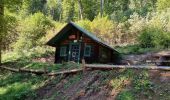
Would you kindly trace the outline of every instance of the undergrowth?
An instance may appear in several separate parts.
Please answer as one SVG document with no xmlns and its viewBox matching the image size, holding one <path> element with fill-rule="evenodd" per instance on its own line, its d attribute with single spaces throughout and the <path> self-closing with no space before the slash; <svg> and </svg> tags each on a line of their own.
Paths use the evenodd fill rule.
<svg viewBox="0 0 170 100">
<path fill-rule="evenodd" d="M 138 45 L 129 45 L 125 46 L 121 46 L 123 47 L 118 46 L 114 48 L 122 54 L 128 55 L 129 54 L 141 54 L 149 52 L 157 52 L 163 50 L 169 50 L 169 48 L 164 48 L 158 47 L 150 48 L 152 47 L 148 48 L 143 48 Z"/>
<path fill-rule="evenodd" d="M 32 98 L 36 97 L 36 93 L 34 91 L 40 87 L 43 86 L 45 80 L 47 80 L 47 77 L 43 76 L 37 76 L 30 74 L 24 74 L 16 73 L 6 72 L 6 74 L 2 73 L 4 74 L 1 73 L 1 75 L 4 75 L 0 77 L 0 100 L 21 100 L 26 98 L 27 97 L 31 96 Z"/>
</svg>

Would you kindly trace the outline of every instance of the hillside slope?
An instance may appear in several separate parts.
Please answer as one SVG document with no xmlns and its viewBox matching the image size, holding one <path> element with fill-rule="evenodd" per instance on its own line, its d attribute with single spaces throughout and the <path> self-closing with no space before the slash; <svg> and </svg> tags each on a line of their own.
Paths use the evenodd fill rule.
<svg viewBox="0 0 170 100">
<path fill-rule="evenodd" d="M 37 97 L 34 99 L 39 100 L 43 99 L 58 100 L 110 100 L 116 99 L 121 100 L 131 100 L 136 99 L 141 100 L 146 99 L 157 100 L 161 99 L 168 100 L 170 99 L 170 72 L 159 71 L 149 70 L 151 71 L 143 70 L 128 70 L 120 69 L 122 70 L 102 71 L 89 71 L 83 74 L 80 73 L 75 75 L 63 76 L 59 78 L 53 78 L 44 86 L 40 88 L 36 91 Z"/>
</svg>

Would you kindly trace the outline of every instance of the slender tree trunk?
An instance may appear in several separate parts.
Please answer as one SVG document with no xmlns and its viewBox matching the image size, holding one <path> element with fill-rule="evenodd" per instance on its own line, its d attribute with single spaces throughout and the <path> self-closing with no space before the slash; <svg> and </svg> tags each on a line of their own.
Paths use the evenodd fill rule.
<svg viewBox="0 0 170 100">
<path fill-rule="evenodd" d="M 104 4 L 104 0 L 100 0 L 100 12 L 102 18 L 103 16 L 103 12 Z"/>
<path fill-rule="evenodd" d="M 83 8 L 81 0 L 78 0 L 79 7 L 80 19 L 83 19 Z"/>
<path fill-rule="evenodd" d="M 4 4 L 3 0 L 0 0 L 0 23 L 1 21 L 0 26 L 0 66 L 2 62 L 2 37 L 4 29 L 3 26 L 4 28 L 3 24 L 4 10 Z"/>
</svg>

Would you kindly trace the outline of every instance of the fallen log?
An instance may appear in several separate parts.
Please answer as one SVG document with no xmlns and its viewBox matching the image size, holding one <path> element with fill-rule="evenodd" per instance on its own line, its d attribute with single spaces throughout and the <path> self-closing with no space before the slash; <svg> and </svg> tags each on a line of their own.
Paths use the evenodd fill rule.
<svg viewBox="0 0 170 100">
<path fill-rule="evenodd" d="M 82 68 L 78 69 L 67 70 L 58 72 L 49 72 L 41 70 L 26 69 L 16 69 L 3 66 L 0 66 L 1 70 L 2 69 L 8 70 L 14 72 L 26 73 L 30 73 L 34 74 L 39 75 L 45 74 L 49 76 L 53 76 L 65 74 L 73 74 L 78 72 L 82 72 L 84 70 Z"/>
<path fill-rule="evenodd" d="M 0 66 L 1 70 L 2 69 L 8 70 L 14 72 L 19 72 L 19 69 L 9 68 L 11 67 Z"/>
<path fill-rule="evenodd" d="M 38 70 L 26 69 L 19 69 L 19 72 L 26 73 L 31 73 L 35 74 L 40 75 L 48 73 L 48 72 L 42 70 Z"/>
<path fill-rule="evenodd" d="M 47 74 L 48 76 L 52 76 L 66 74 L 72 74 L 76 73 L 81 72 L 83 71 L 82 67 L 81 69 L 75 69 L 63 71 L 57 72 L 52 72 Z"/>
<path fill-rule="evenodd" d="M 9 71 L 16 72 L 27 73 L 31 73 L 39 75 L 47 73 L 47 72 L 40 70 L 26 69 L 19 69 L 21 68 L 17 69 L 3 66 L 0 66 L 1 69 L 4 69 Z"/>
<path fill-rule="evenodd" d="M 149 66 L 135 65 L 114 65 L 100 64 L 95 64 L 97 65 L 91 64 L 86 64 L 86 66 L 85 64 L 86 68 L 97 69 L 127 69 L 125 68 L 132 69 L 143 69 L 158 70 L 163 70 L 170 71 L 170 67 L 168 66 Z"/>
<path fill-rule="evenodd" d="M 164 66 L 148 66 L 134 65 L 128 66 L 130 65 L 113 65 L 99 64 L 93 65 L 95 64 L 88 64 L 84 65 L 87 71 L 88 70 L 90 69 L 94 70 L 98 69 L 102 70 L 106 70 L 119 69 L 142 69 L 157 70 L 161 70 L 170 71 L 170 67 Z M 74 74 L 79 72 L 83 72 L 84 68 L 75 69 L 62 71 L 58 72 L 49 72 L 41 70 L 24 69 L 16 69 L 3 66 L 0 66 L 1 69 L 10 70 L 8 71 L 17 72 L 26 73 L 30 73 L 38 75 L 42 75 L 45 74 L 49 76 L 55 76 L 65 74 Z"/>
</svg>

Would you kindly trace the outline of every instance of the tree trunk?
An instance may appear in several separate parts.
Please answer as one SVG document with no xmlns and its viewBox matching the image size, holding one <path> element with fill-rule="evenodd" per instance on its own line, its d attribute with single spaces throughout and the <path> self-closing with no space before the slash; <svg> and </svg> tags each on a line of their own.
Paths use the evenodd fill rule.
<svg viewBox="0 0 170 100">
<path fill-rule="evenodd" d="M 101 17 L 103 17 L 103 12 L 104 4 L 104 0 L 100 0 L 100 7 L 101 5 L 100 10 Z"/>
<path fill-rule="evenodd" d="M 81 0 L 78 0 L 79 7 L 80 19 L 83 19 L 83 8 Z"/>
<path fill-rule="evenodd" d="M 3 23 L 3 19 L 4 15 L 3 17 L 4 13 L 4 4 L 3 0 L 0 0 L 0 23 L 1 21 L 0 26 L 0 66 L 2 62 L 2 39 L 4 28 Z"/>
</svg>

